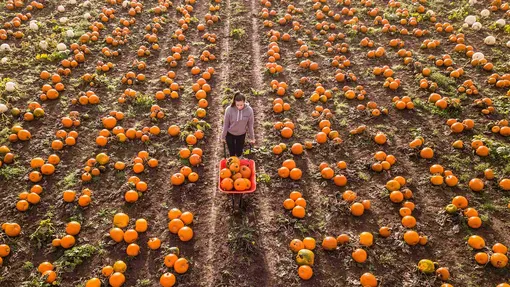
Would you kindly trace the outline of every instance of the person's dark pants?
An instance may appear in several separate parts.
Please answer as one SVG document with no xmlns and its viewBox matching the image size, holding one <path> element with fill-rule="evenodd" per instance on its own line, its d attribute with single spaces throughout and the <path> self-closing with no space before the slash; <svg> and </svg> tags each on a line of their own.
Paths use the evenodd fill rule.
<svg viewBox="0 0 510 287">
<path fill-rule="evenodd" d="M 226 139 L 226 141 L 228 148 L 230 156 L 235 156 L 239 157 L 243 154 L 243 150 L 245 139 L 246 134 L 238 135 L 239 136 L 233 135 L 227 132 Z"/>
</svg>

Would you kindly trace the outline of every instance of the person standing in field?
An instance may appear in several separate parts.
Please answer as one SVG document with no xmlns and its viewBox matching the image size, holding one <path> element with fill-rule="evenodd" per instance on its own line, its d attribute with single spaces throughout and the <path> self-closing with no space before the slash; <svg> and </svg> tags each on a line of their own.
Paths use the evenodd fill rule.
<svg viewBox="0 0 510 287">
<path fill-rule="evenodd" d="M 253 110 L 246 100 L 245 96 L 237 92 L 234 97 L 231 105 L 227 107 L 225 111 L 223 129 L 221 137 L 223 143 L 227 143 L 230 156 L 235 156 L 240 157 L 243 153 L 243 149 L 245 141 L 246 135 L 248 132 L 248 139 L 251 144 L 255 143 L 254 131 L 253 127 L 254 123 L 254 115 Z"/>
</svg>

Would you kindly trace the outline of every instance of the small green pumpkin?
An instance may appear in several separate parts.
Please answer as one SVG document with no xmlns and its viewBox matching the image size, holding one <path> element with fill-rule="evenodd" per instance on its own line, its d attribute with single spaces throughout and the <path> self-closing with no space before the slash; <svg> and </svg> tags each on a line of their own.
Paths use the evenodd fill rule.
<svg viewBox="0 0 510 287">
<path fill-rule="evenodd" d="M 419 270 L 423 273 L 427 274 L 431 274 L 434 273 L 438 265 L 438 263 L 436 262 L 434 262 L 428 259 L 423 259 L 421 260 L 420 260 L 417 266 Z"/>
<path fill-rule="evenodd" d="M 457 206 L 456 206 L 452 204 L 448 204 L 445 208 L 446 212 L 450 214 L 453 214 L 457 212 L 458 210 Z"/>
<path fill-rule="evenodd" d="M 314 254 L 311 250 L 307 249 L 303 249 L 299 250 L 297 255 L 296 257 L 296 261 L 298 265 L 307 265 L 312 266 L 314 263 Z"/>
</svg>

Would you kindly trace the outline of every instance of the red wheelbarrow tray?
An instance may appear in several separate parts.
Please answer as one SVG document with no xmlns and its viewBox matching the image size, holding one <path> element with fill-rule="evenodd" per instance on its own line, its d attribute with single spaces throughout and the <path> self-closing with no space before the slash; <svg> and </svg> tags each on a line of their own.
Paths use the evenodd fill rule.
<svg viewBox="0 0 510 287">
<path fill-rule="evenodd" d="M 250 180 L 251 184 L 251 188 L 248 190 L 242 191 L 238 191 L 234 190 L 230 191 L 223 190 L 221 187 L 221 179 L 218 174 L 218 188 L 221 192 L 229 194 L 236 194 L 253 193 L 256 189 L 256 181 L 255 166 L 255 162 L 252 160 L 245 159 L 241 159 L 240 162 L 241 165 L 246 165 L 250 168 L 251 172 Z M 220 162 L 219 166 L 220 170 L 227 167 L 226 166 L 226 159 L 222 159 Z"/>
</svg>

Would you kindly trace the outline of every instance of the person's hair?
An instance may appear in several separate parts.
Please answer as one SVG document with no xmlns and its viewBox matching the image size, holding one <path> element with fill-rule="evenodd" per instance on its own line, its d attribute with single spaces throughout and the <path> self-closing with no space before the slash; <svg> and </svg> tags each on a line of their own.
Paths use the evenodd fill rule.
<svg viewBox="0 0 510 287">
<path fill-rule="evenodd" d="M 233 100 L 231 106 L 231 107 L 235 107 L 236 106 L 236 102 L 243 101 L 241 102 L 245 102 L 246 100 L 245 96 L 238 92 L 234 94 Z"/>
</svg>

